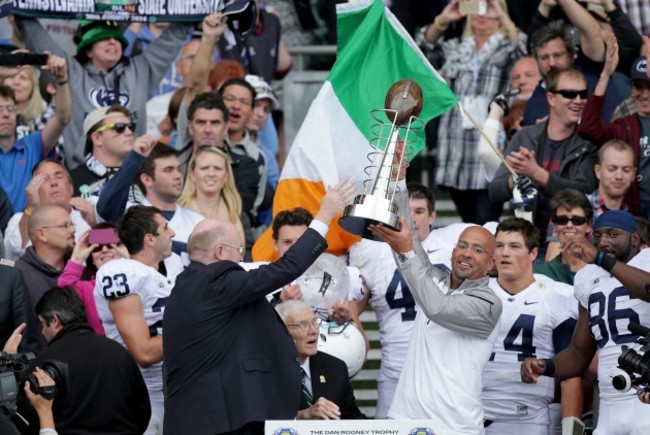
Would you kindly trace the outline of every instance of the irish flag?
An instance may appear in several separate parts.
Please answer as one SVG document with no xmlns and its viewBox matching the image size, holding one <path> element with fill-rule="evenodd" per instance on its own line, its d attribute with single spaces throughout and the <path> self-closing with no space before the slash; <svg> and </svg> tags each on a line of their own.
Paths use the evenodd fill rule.
<svg viewBox="0 0 650 435">
<path fill-rule="evenodd" d="M 457 102 L 457 98 L 424 56 L 404 28 L 380 0 L 363 0 L 337 5 L 338 46 L 336 62 L 312 104 L 288 154 L 275 195 L 273 213 L 301 206 L 315 214 L 327 187 L 335 185 L 340 179 L 351 178 L 359 182 L 359 194 L 365 177 L 364 169 L 369 163 L 366 155 L 373 150 L 369 144 L 372 137 L 371 127 L 375 122 L 369 114 L 374 109 L 383 109 L 387 91 L 393 83 L 402 79 L 412 79 L 421 86 L 424 97 L 424 106 L 420 116 L 425 122 L 447 111 Z M 327 237 L 330 254 L 339 255 L 359 239 L 333 223 Z M 260 237 L 253 249 L 254 261 L 273 260 L 277 258 L 269 230 Z M 411 146 L 407 154 L 412 158 L 425 146 L 423 129 L 417 144 Z"/>
</svg>

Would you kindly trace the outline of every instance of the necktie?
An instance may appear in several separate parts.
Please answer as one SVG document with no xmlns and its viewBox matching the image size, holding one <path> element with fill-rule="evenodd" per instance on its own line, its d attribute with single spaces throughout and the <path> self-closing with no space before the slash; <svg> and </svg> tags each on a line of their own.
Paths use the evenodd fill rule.
<svg viewBox="0 0 650 435">
<path fill-rule="evenodd" d="M 302 380 L 302 394 L 304 399 L 308 406 L 312 406 L 313 404 L 313 396 L 309 390 L 307 384 L 309 380 L 306 373 L 304 369 L 301 368 Z"/>
</svg>

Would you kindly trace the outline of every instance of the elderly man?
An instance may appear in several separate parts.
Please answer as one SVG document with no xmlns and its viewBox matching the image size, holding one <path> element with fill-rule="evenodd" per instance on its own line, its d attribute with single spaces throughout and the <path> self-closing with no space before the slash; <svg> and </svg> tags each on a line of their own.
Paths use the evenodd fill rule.
<svg viewBox="0 0 650 435">
<path fill-rule="evenodd" d="M 616 369 L 623 344 L 639 351 L 640 345 L 634 343 L 640 336 L 627 330 L 630 322 L 638 323 L 646 327 L 650 327 L 650 296 L 645 288 L 650 279 L 650 250 L 639 251 L 639 239 L 635 218 L 626 211 L 613 210 L 603 213 L 593 224 L 594 246 L 584 239 L 573 239 L 563 245 L 563 250 L 584 263 L 584 267 L 575 275 L 574 293 L 580 304 L 578 321 L 570 346 L 552 359 L 527 358 L 521 365 L 521 377 L 524 382 L 537 382 L 539 376 L 553 376 L 560 379 L 583 374 L 598 351 L 599 415 L 594 435 L 650 434 L 650 415 L 632 391 L 625 393 L 613 389 L 610 374 Z"/>
<path fill-rule="evenodd" d="M 246 272 L 237 263 L 242 261 L 243 248 L 240 233 L 233 224 L 209 219 L 198 224 L 190 237 L 188 246 L 191 263 L 178 278 L 166 307 L 164 318 L 164 360 L 167 372 L 166 415 L 164 429 L 166 433 L 219 434 L 225 433 L 262 434 L 265 419 L 295 419 L 299 407 L 301 390 L 296 348 L 284 325 L 266 299 L 266 295 L 299 277 L 327 247 L 324 236 L 331 221 L 353 197 L 355 187 L 353 182 L 340 182 L 325 195 L 318 213 L 309 228 L 281 259 L 274 263 Z"/>
<path fill-rule="evenodd" d="M 365 418 L 357 406 L 345 362 L 326 353 L 318 351 L 319 326 L 321 322 L 309 305 L 302 301 L 296 300 L 290 300 L 275 306 L 276 310 L 289 330 L 295 344 L 298 355 L 302 376 L 302 397 L 297 419 L 361 419 Z"/>
<path fill-rule="evenodd" d="M 416 318 L 404 366 L 388 414 L 389 418 L 403 419 L 428 418 L 435 432 L 443 434 L 482 434 L 484 418 L 481 401 L 482 380 L 481 374 L 490 357 L 498 332 L 498 324 L 502 309 L 502 303 L 489 286 L 487 273 L 494 265 L 495 238 L 487 229 L 473 225 L 462 232 L 452 253 L 451 270 L 431 264 L 416 234 L 409 228 L 410 216 L 402 211 L 406 218 L 402 217 L 400 230 L 396 231 L 383 226 L 371 225 L 371 232 L 389 244 L 394 253 L 396 263 L 418 306 L 420 313 Z M 404 188 L 398 195 L 399 210 L 409 210 Z"/>
</svg>

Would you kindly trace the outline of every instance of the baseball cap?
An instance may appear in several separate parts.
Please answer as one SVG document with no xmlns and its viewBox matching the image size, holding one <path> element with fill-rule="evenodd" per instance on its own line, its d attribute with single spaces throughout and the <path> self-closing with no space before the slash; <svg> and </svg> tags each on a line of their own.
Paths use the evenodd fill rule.
<svg viewBox="0 0 650 435">
<path fill-rule="evenodd" d="M 260 77 L 256 75 L 246 75 L 245 80 L 255 89 L 256 95 L 255 100 L 268 99 L 272 101 L 272 110 L 278 110 L 280 106 L 279 102 L 274 92 L 269 84 Z"/>
<path fill-rule="evenodd" d="M 635 60 L 632 66 L 630 74 L 630 81 L 639 80 L 650 81 L 650 79 L 647 75 L 647 61 L 645 57 L 641 56 Z"/>
<path fill-rule="evenodd" d="M 87 140 L 88 135 L 92 128 L 104 120 L 109 119 L 115 117 L 122 117 L 124 116 L 123 112 L 115 111 L 115 106 L 104 106 L 96 109 L 86 115 L 83 124 L 83 137 Z M 87 146 L 84 152 L 86 154 L 91 152 L 93 150 Z"/>
<path fill-rule="evenodd" d="M 228 17 L 227 26 L 234 32 L 244 35 L 250 32 L 253 28 L 257 19 L 257 7 L 254 0 L 234 0 L 228 1 L 226 0 L 223 9 L 220 10 L 224 15 Z"/>
<path fill-rule="evenodd" d="M 620 210 L 609 210 L 599 216 L 595 221 L 593 225 L 593 231 L 602 228 L 616 228 L 631 233 L 637 232 L 637 225 L 633 215 L 626 211 Z"/>
</svg>

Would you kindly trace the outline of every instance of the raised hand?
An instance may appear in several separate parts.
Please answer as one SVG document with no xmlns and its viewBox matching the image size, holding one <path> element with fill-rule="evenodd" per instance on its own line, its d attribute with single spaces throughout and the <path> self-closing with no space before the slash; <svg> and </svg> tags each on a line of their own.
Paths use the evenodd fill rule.
<svg viewBox="0 0 650 435">
<path fill-rule="evenodd" d="M 328 191 L 321 201 L 320 209 L 316 215 L 315 218 L 328 225 L 333 218 L 343 211 L 344 207 L 352 202 L 354 198 L 356 189 L 356 183 L 351 180 L 341 180 L 333 188 L 329 186 Z"/>
</svg>

